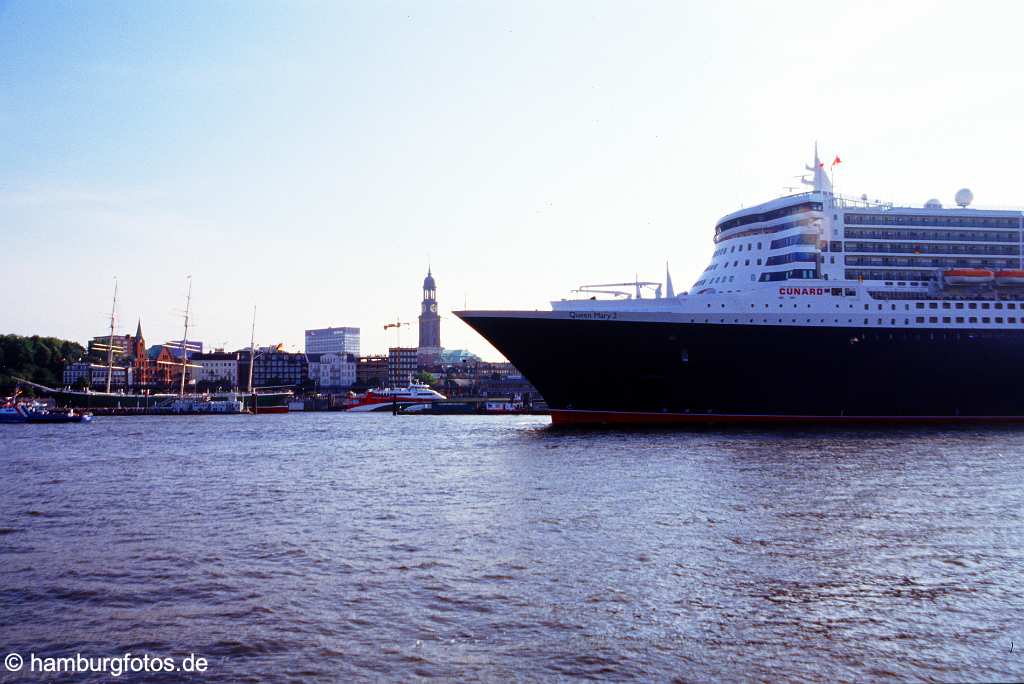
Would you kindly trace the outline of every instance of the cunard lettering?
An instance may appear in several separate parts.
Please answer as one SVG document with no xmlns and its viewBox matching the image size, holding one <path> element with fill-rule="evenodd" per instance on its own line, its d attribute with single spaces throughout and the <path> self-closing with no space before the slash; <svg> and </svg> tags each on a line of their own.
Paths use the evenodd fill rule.
<svg viewBox="0 0 1024 684">
<path fill-rule="evenodd" d="M 825 294 L 826 292 L 825 288 L 807 287 L 779 287 L 779 295 L 809 295 L 820 296 Z"/>
</svg>

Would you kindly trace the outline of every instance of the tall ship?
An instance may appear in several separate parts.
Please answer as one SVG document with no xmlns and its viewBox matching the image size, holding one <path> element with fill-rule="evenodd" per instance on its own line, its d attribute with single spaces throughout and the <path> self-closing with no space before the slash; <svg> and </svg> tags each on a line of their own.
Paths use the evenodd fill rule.
<svg viewBox="0 0 1024 684">
<path fill-rule="evenodd" d="M 712 260 L 687 293 L 675 293 L 667 269 L 665 284 L 643 282 L 579 287 L 573 297 L 552 302 L 550 311 L 464 311 L 455 313 L 502 352 L 545 396 L 555 424 L 776 422 L 933 422 L 1024 421 L 1024 263 L 1022 257 L 1023 211 L 973 208 L 970 190 L 957 192 L 954 207 L 932 199 L 917 207 L 838 195 L 815 149 L 814 165 L 806 167 L 808 191 L 779 198 L 723 216 L 714 227 Z"/>
</svg>

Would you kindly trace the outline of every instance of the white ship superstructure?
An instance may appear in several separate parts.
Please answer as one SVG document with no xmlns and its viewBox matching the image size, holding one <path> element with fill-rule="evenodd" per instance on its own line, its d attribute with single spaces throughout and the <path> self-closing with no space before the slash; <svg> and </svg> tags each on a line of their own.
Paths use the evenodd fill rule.
<svg viewBox="0 0 1024 684">
<path fill-rule="evenodd" d="M 607 312 L 646 321 L 655 312 L 690 322 L 719 323 L 926 327 L 990 327 L 1024 325 L 1024 263 L 1022 259 L 1023 211 L 969 208 L 969 191 L 961 190 L 957 199 L 963 206 L 945 208 L 935 199 L 916 207 L 897 207 L 890 203 L 848 198 L 835 194 L 816 152 L 809 191 L 776 199 L 726 215 L 715 226 L 713 259 L 689 291 L 678 296 L 643 298 L 641 287 L 610 300 L 585 297 L 551 302 L 554 312 Z M 610 292 L 584 286 L 579 292 Z"/>
</svg>

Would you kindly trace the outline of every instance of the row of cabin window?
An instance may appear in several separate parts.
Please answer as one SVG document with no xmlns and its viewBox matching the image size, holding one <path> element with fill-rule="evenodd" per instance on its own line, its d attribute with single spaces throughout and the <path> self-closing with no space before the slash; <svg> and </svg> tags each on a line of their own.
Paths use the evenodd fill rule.
<svg viewBox="0 0 1024 684">
<path fill-rule="evenodd" d="M 961 316 L 953 317 L 946 316 L 941 318 L 942 324 L 948 324 L 952 322 L 955 317 L 955 323 L 960 324 L 965 323 L 965 317 Z M 1004 317 L 994 317 L 994 321 L 989 317 L 981 317 L 979 321 L 983 324 L 987 324 L 991 323 L 1000 324 L 1004 323 Z M 1017 317 L 1008 317 L 1005 322 L 1009 324 L 1017 324 Z M 928 323 L 939 323 L 939 318 L 931 315 L 928 319 Z M 979 319 L 976 317 L 967 317 L 967 323 L 978 323 Z M 919 316 L 915 319 L 917 323 L 925 323 L 925 317 Z M 1020 323 L 1024 324 L 1024 318 L 1022 318 Z"/>
<path fill-rule="evenodd" d="M 925 282 L 933 280 L 933 276 L 930 272 L 914 271 L 886 270 L 872 270 L 846 269 L 843 276 L 848 280 L 869 280 L 890 282 L 904 281 L 908 282 L 912 285 L 921 282 Z"/>
<path fill-rule="evenodd" d="M 927 231 L 905 230 L 879 230 L 851 227 L 847 227 L 844 232 L 846 238 L 866 239 L 933 240 L 979 242 L 1020 242 L 1020 235 L 1019 231 L 968 232 L 949 230 L 931 230 Z"/>
<path fill-rule="evenodd" d="M 917 254 L 926 253 L 949 254 L 957 253 L 978 254 L 1020 255 L 1020 245 L 936 244 L 894 243 L 870 243 L 847 241 L 845 245 L 845 252 L 892 253 L 912 253 Z"/>
<path fill-rule="evenodd" d="M 805 244 L 816 245 L 819 241 L 816 233 L 802 233 L 775 240 L 770 243 L 770 247 L 772 250 L 794 245 L 801 245 Z"/>
<path fill-rule="evenodd" d="M 818 219 L 810 218 L 806 218 L 773 225 L 749 229 L 733 234 L 726 236 L 716 235 L 714 240 L 716 243 L 721 242 L 730 241 L 746 237 L 757 235 L 772 234 L 795 228 L 808 226 Z"/>
<path fill-rule="evenodd" d="M 730 253 L 735 253 L 738 247 L 740 252 L 744 251 L 743 249 L 744 245 L 732 245 L 731 248 L 722 247 L 715 251 L 713 255 L 715 257 Z M 746 251 L 752 251 L 755 243 L 747 243 L 746 247 Z M 762 242 L 756 242 L 756 249 L 762 250 Z"/>
<path fill-rule="evenodd" d="M 822 211 L 822 204 L 819 202 L 809 202 L 800 204 L 793 205 L 770 211 L 759 214 L 751 214 L 726 221 L 721 223 L 716 226 L 715 234 L 717 235 L 723 231 L 743 225 L 767 221 L 774 219 L 807 211 Z"/>
<path fill-rule="evenodd" d="M 775 282 L 788 280 L 817 279 L 816 270 L 812 269 L 792 269 L 794 270 L 766 273 L 762 273 L 759 279 L 762 282 Z"/>
<path fill-rule="evenodd" d="M 976 267 L 1017 268 L 1020 263 L 1020 259 L 992 259 L 972 257 L 890 257 L 858 256 L 845 256 L 845 264 L 849 266 L 880 266 L 913 267 L 931 267 L 935 268 L 948 267 Z"/>
<path fill-rule="evenodd" d="M 844 214 L 844 224 L 878 225 L 901 224 L 919 226 L 927 226 L 944 225 L 970 227 L 1016 227 L 1020 225 L 1020 218 L 1004 218 L 964 216 L 934 216 L 884 215 Z"/>
<path fill-rule="evenodd" d="M 999 316 L 981 316 L 981 324 L 1010 325 L 1017 325 L 1018 319 L 1014 316 L 1005 317 Z M 978 324 L 978 316 L 963 316 L 942 316 L 941 324 Z M 939 316 L 928 316 L 928 324 L 939 324 Z M 915 316 L 914 323 L 926 324 L 925 316 Z M 806 318 L 807 323 L 827 323 L 825 319 L 816 320 L 812 318 Z M 765 323 L 764 319 L 751 318 L 750 323 Z M 889 325 L 894 326 L 898 325 L 896 318 L 889 318 Z M 885 318 L 878 318 L 878 326 L 885 326 Z M 903 318 L 903 326 L 910 326 L 910 318 Z M 871 318 L 864 318 L 864 325 L 868 327 L 871 323 Z M 791 318 L 791 323 L 798 323 L 804 318 Z M 779 316 L 778 323 L 785 323 L 784 317 Z M 729 323 L 740 323 L 739 316 Z M 833 318 L 832 323 L 840 323 L 840 318 Z M 719 318 L 719 323 L 726 323 L 726 318 Z M 696 318 L 690 318 L 690 323 L 696 323 Z M 847 318 L 847 323 L 853 323 L 853 318 Z M 1020 324 L 1024 326 L 1024 318 L 1020 318 Z"/>
<path fill-rule="evenodd" d="M 779 265 L 787 263 L 798 262 L 806 262 L 817 263 L 819 259 L 818 253 L 804 252 L 792 252 L 784 254 L 768 257 L 766 261 L 767 266 Z"/>
<path fill-rule="evenodd" d="M 964 309 L 966 304 L 966 309 L 978 309 L 979 302 L 952 302 L 944 301 L 940 303 L 942 309 L 948 309 L 952 308 L 959 309 Z M 980 302 L 980 308 L 986 310 L 992 308 L 999 310 L 1004 308 L 1012 310 L 1017 309 L 1017 303 L 1013 302 L 996 302 L 992 303 L 986 302 Z M 928 302 L 928 309 L 937 309 L 939 302 Z M 916 308 L 921 309 L 925 308 L 925 302 L 916 302 Z M 1024 309 L 1024 304 L 1021 308 Z"/>
<path fill-rule="evenodd" d="M 954 323 L 958 324 L 969 323 L 977 324 L 980 320 L 976 317 L 961 317 L 946 317 L 942 317 L 941 322 L 945 324 Z M 981 317 L 980 322 L 984 324 L 1004 324 L 1004 317 L 994 317 L 994 321 L 988 317 Z M 804 321 L 808 323 L 826 323 L 825 319 L 817 320 L 810 318 L 803 319 L 797 318 L 792 318 L 788 320 L 793 323 Z M 720 323 L 733 322 L 742 322 L 740 316 L 734 319 L 719 318 Z M 1019 320 L 1015 317 L 1009 317 L 1005 319 L 1005 324 L 1017 324 Z M 749 323 L 756 323 L 775 322 L 762 319 L 750 318 Z M 936 324 L 940 322 L 938 317 L 929 317 L 927 322 Z M 915 323 L 926 323 L 925 317 L 916 317 Z M 871 318 L 863 318 L 863 325 L 870 325 Z M 890 318 L 890 325 L 898 325 L 898 319 Z M 884 325 L 884 318 L 877 318 L 877 325 Z M 910 325 L 910 319 L 902 319 L 903 325 Z M 778 322 L 782 323 L 786 322 L 785 317 L 779 317 Z M 832 319 L 832 323 L 841 323 L 840 319 Z M 698 322 L 696 318 L 690 318 L 691 323 Z M 846 323 L 853 323 L 854 319 L 848 318 Z M 1024 325 L 1024 318 L 1020 318 L 1019 323 Z M 711 322 L 714 320 L 708 317 L 707 322 Z"/>
</svg>

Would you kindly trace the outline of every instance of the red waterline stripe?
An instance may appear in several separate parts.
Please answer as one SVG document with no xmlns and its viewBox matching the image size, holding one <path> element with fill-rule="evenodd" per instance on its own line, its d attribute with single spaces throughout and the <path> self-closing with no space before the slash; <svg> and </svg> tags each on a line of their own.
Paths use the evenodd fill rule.
<svg viewBox="0 0 1024 684">
<path fill-rule="evenodd" d="M 667 413 L 653 412 L 641 412 L 565 410 L 551 409 L 552 423 L 556 425 L 643 424 L 649 425 L 666 424 L 810 424 L 862 423 L 935 424 L 968 423 L 1024 423 L 1024 416 L 831 416 L 797 415 Z"/>
</svg>

